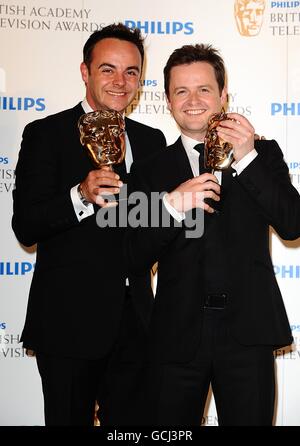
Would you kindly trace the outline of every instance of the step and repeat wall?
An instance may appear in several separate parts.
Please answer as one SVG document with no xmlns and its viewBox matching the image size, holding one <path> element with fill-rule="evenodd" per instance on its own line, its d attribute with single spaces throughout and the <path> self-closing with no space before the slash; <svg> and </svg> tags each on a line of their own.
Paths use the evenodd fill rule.
<svg viewBox="0 0 300 446">
<path fill-rule="evenodd" d="M 23 128 L 29 122 L 73 106 L 84 97 L 84 87 L 79 71 L 83 45 L 92 32 L 111 23 L 120 21 L 131 27 L 140 27 L 145 37 L 147 59 L 141 87 L 136 98 L 127 111 L 131 118 L 161 129 L 170 144 L 178 137 L 178 130 L 166 106 L 163 85 L 163 68 L 170 53 L 177 47 L 201 42 L 210 43 L 220 50 L 227 66 L 229 97 L 229 111 L 241 113 L 250 120 L 258 134 L 277 140 L 281 147 L 295 187 L 300 191 L 300 1 L 240 0 L 174 0 L 142 2 L 138 0 L 116 0 L 112 3 L 96 0 L 9 0 L 0 4 L 0 208 L 1 216 L 0 283 L 0 425 L 43 425 L 43 406 L 41 385 L 34 358 L 27 357 L 19 341 L 24 321 L 29 288 L 35 265 L 35 248 L 26 249 L 17 242 L 11 229 L 12 199 L 15 177 L 15 169 Z M 275 272 L 283 295 L 295 341 L 291 349 L 276 351 L 276 360 L 278 391 L 275 425 L 300 425 L 300 241 L 286 243 L 272 233 L 271 249 Z M 217 417 L 212 396 L 202 423 L 210 426 L 217 425 Z M 84 337 L 89 320 L 78 320 L 78 328 Z M 62 330 L 53 319 L 53 334 Z"/>
</svg>

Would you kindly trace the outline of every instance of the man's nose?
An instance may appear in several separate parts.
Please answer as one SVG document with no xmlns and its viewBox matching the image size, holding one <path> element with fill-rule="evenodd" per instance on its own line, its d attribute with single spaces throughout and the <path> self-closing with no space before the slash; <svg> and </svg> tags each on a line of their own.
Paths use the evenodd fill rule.
<svg viewBox="0 0 300 446">
<path fill-rule="evenodd" d="M 123 73 L 120 73 L 116 72 L 113 80 L 113 84 L 119 86 L 124 86 L 125 84 L 125 77 Z"/>
<path fill-rule="evenodd" d="M 193 104 L 198 102 L 201 97 L 201 95 L 196 89 L 195 91 L 191 91 L 189 95 L 189 102 L 191 102 Z"/>
</svg>

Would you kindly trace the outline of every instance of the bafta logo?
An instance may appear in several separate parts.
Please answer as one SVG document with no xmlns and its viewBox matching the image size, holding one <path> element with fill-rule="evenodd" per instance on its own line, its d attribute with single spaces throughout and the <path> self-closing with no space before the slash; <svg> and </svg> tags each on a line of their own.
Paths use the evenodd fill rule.
<svg viewBox="0 0 300 446">
<path fill-rule="evenodd" d="M 235 18 L 238 30 L 241 35 L 250 37 L 258 35 L 261 29 L 263 21 L 263 17 L 265 8 L 265 0 L 235 0 L 234 8 Z"/>
</svg>

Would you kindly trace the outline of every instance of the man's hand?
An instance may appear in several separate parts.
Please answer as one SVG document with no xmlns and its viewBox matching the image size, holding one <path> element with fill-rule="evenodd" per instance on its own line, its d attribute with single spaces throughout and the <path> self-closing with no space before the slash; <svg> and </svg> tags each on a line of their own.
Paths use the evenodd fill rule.
<svg viewBox="0 0 300 446">
<path fill-rule="evenodd" d="M 217 128 L 217 130 L 219 137 L 233 145 L 234 157 L 236 162 L 240 161 L 243 157 L 253 150 L 254 147 L 255 131 L 253 127 L 247 119 L 243 116 L 239 114 L 235 113 L 228 113 L 228 116 L 230 119 L 222 121 Z"/>
<path fill-rule="evenodd" d="M 103 168 L 91 171 L 89 173 L 85 179 L 81 184 L 81 189 L 82 193 L 87 201 L 97 204 L 102 207 L 110 207 L 117 206 L 118 203 L 116 201 L 108 202 L 105 199 L 105 195 L 111 195 L 120 193 L 120 188 L 123 184 L 118 174 L 113 171 L 107 166 L 103 167 Z"/>
<path fill-rule="evenodd" d="M 220 195 L 220 186 L 216 177 L 212 174 L 208 173 L 204 173 L 179 185 L 175 190 L 166 195 L 166 199 L 171 206 L 179 212 L 186 212 L 194 208 L 202 208 L 209 213 L 213 213 L 214 209 L 204 202 L 204 198 L 210 198 L 216 201 L 220 200 L 219 193 Z"/>
<path fill-rule="evenodd" d="M 255 133 L 254 136 L 254 140 L 266 140 L 266 137 L 262 135 L 262 136 L 259 135 Z"/>
</svg>

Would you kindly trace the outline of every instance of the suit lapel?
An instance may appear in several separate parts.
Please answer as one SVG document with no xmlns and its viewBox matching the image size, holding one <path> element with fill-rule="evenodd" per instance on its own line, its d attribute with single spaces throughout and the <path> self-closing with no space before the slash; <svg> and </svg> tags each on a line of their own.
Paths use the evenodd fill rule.
<svg viewBox="0 0 300 446">
<path fill-rule="evenodd" d="M 79 103 L 74 107 L 73 111 L 74 109 L 74 114 L 77 118 L 78 120 L 80 116 L 85 113 L 84 109 L 82 107 L 81 103 Z"/>
<path fill-rule="evenodd" d="M 175 163 L 174 170 L 174 175 L 177 179 L 179 185 L 180 184 L 185 181 L 189 179 L 193 178 L 193 174 L 188 157 L 185 150 L 181 140 L 180 136 L 176 142 L 175 142 L 173 146 Z"/>
<path fill-rule="evenodd" d="M 222 172 L 222 184 L 225 190 L 226 189 L 230 186 L 233 176 L 232 178 L 232 173 L 233 175 L 234 171 L 232 167 L 230 167 L 226 169 Z"/>
<path fill-rule="evenodd" d="M 183 182 L 193 177 L 193 174 L 184 148 L 181 141 L 181 137 L 172 145 L 168 146 L 158 159 L 160 161 L 154 165 L 155 172 L 153 172 L 153 187 L 157 188 L 161 191 L 167 191 L 169 192 L 173 190 Z"/>
<path fill-rule="evenodd" d="M 133 159 L 135 161 L 142 159 L 147 155 L 146 150 L 143 143 L 142 139 L 142 135 L 139 130 L 139 126 L 135 124 L 135 122 L 125 117 L 125 126 L 126 130 L 130 143 Z"/>
</svg>

